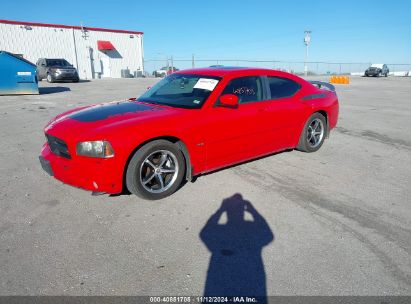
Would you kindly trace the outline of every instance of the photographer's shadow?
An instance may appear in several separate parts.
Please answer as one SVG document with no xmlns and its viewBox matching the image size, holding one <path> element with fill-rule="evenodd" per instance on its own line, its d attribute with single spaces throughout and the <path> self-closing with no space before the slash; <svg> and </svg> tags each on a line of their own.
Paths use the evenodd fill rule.
<svg viewBox="0 0 411 304">
<path fill-rule="evenodd" d="M 200 233 L 200 237 L 212 254 L 209 265 L 204 293 L 204 296 L 248 296 L 259 297 L 260 303 L 265 301 L 267 293 L 266 288 L 266 277 L 262 257 L 262 249 L 274 239 L 273 233 L 265 220 L 254 208 L 250 202 L 243 199 L 241 194 L 236 194 L 222 201 L 221 207 L 209 219 L 207 223 Z M 226 213 L 227 219 L 226 223 L 220 224 L 223 213 Z M 245 218 L 246 212 L 252 216 L 252 221 Z"/>
</svg>

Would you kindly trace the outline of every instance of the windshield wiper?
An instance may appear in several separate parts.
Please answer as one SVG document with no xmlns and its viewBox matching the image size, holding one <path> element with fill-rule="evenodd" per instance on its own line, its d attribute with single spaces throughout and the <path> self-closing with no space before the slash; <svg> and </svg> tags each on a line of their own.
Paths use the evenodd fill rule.
<svg viewBox="0 0 411 304">
<path fill-rule="evenodd" d="M 175 108 L 191 109 L 195 109 L 194 107 L 186 106 L 187 105 L 176 104 L 160 102 L 144 99 L 138 99 L 136 100 L 142 102 L 146 103 L 159 105 L 172 107 Z"/>
</svg>

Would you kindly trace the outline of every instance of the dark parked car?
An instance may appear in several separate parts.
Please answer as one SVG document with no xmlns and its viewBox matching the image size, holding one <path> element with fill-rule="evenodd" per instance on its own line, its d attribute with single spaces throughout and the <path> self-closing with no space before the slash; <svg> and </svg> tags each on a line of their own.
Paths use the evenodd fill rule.
<svg viewBox="0 0 411 304">
<path fill-rule="evenodd" d="M 70 80 L 74 82 L 79 82 L 79 76 L 77 70 L 69 62 L 64 59 L 51 59 L 41 58 L 36 62 L 37 70 L 37 76 L 38 80 L 46 79 L 50 83 L 58 81 Z"/>
<path fill-rule="evenodd" d="M 364 75 L 367 77 L 371 76 L 378 77 L 383 76 L 387 77 L 389 73 L 389 70 L 386 64 L 373 64 L 365 71 Z"/>
</svg>

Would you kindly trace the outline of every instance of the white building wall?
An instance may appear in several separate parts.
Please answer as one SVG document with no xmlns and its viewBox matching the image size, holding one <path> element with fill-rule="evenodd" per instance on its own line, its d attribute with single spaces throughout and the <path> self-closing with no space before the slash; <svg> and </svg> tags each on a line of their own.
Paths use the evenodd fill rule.
<svg viewBox="0 0 411 304">
<path fill-rule="evenodd" d="M 94 66 L 101 64 L 101 59 L 105 57 L 111 71 L 110 77 L 120 78 L 122 69 L 129 69 L 132 74 L 136 71 L 144 71 L 143 63 L 142 34 L 135 34 L 111 32 L 88 30 L 85 35 L 80 29 L 31 26 L 29 30 L 24 25 L 0 23 L 0 50 L 4 50 L 12 53 L 23 54 L 24 57 L 35 64 L 39 58 L 65 58 L 78 69 L 79 74 L 81 79 L 90 79 L 99 77 L 99 73 L 92 73 L 93 69 L 98 72 L 99 68 L 94 69 Z M 110 41 L 117 51 L 99 51 L 97 45 L 98 40 Z M 132 34 L 133 38 L 129 38 Z"/>
<path fill-rule="evenodd" d="M 131 73 L 138 70 L 143 70 L 143 61 L 141 49 L 141 45 L 142 35 L 132 34 L 134 38 L 130 38 L 130 34 L 105 32 L 91 31 L 86 32 L 88 38 L 83 38 L 84 34 L 79 30 L 74 30 L 75 40 L 77 52 L 79 70 L 84 74 L 91 75 L 92 65 L 90 57 L 90 53 L 92 53 L 93 59 L 98 62 L 104 57 L 109 58 L 109 67 L 111 71 L 111 77 L 120 78 L 122 69 L 129 69 Z M 116 51 L 99 51 L 97 45 L 97 40 L 110 41 L 116 49 Z M 95 62 L 94 64 L 99 64 Z"/>
</svg>

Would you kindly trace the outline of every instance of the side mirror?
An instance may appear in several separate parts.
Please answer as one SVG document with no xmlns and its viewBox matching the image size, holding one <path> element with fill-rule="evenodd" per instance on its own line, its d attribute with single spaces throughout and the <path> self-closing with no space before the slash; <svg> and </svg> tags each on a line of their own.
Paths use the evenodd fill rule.
<svg viewBox="0 0 411 304">
<path fill-rule="evenodd" d="M 239 97 L 233 94 L 224 94 L 219 98 L 219 102 L 218 105 L 224 107 L 233 108 L 237 108 L 239 103 Z"/>
</svg>

